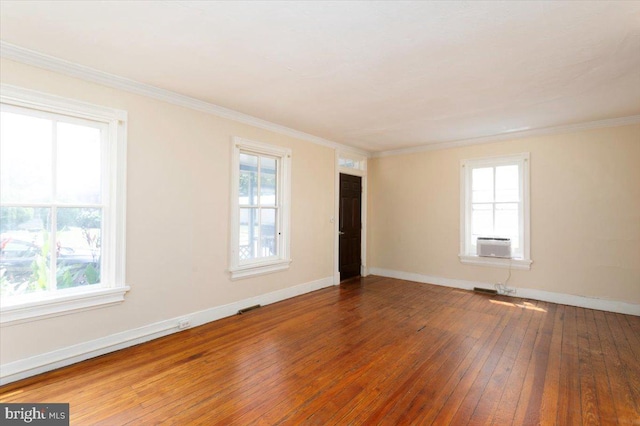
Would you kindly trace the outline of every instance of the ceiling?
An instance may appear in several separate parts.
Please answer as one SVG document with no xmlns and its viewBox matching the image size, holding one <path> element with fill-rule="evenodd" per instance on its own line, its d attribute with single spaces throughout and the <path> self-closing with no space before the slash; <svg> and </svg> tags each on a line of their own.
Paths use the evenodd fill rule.
<svg viewBox="0 0 640 426">
<path fill-rule="evenodd" d="M 5 42 L 214 104 L 321 138 L 373 152 L 383 151 L 640 115 L 640 2 L 480 1 L 307 2 L 111 1 L 0 1 L 0 39 Z"/>
</svg>

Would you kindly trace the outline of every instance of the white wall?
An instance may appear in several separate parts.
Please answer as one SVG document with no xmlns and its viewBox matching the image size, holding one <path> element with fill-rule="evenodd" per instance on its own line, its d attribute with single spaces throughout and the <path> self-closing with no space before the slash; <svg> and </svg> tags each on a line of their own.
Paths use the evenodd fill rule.
<svg viewBox="0 0 640 426">
<path fill-rule="evenodd" d="M 640 315 L 640 124 L 627 126 L 545 136 L 373 159 L 369 162 L 370 192 L 369 217 L 370 231 L 369 262 L 374 271 L 378 269 L 456 280 L 487 283 L 503 282 L 509 271 L 498 268 L 461 264 L 458 258 L 460 227 L 460 160 L 464 159 L 530 152 L 531 188 L 531 256 L 534 263 L 529 271 L 514 270 L 509 285 L 517 288 L 625 302 L 636 305 L 635 309 Z"/>
<path fill-rule="evenodd" d="M 1 61 L 1 79 L 4 83 L 128 111 L 127 236 L 127 284 L 132 287 L 123 304 L 21 324 L 4 326 L 0 331 L 0 358 L 2 365 L 181 316 L 324 279 L 331 283 L 333 272 L 333 225 L 330 220 L 334 213 L 334 153 L 333 149 L 207 114 L 6 60 Z M 290 147 L 292 151 L 291 253 L 293 261 L 289 270 L 253 278 L 231 281 L 226 271 L 228 264 L 230 165 L 230 149 L 233 136 Z"/>
</svg>

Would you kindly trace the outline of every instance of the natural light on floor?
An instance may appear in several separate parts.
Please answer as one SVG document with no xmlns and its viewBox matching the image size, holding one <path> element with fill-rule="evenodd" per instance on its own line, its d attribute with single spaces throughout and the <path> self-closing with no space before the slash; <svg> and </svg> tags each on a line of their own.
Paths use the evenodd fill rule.
<svg viewBox="0 0 640 426">
<path fill-rule="evenodd" d="M 548 312 L 544 309 L 540 308 L 529 302 L 524 301 L 521 303 L 513 303 L 504 301 L 500 301 L 491 299 L 489 301 L 492 303 L 506 306 L 522 308 L 541 312 Z"/>
</svg>

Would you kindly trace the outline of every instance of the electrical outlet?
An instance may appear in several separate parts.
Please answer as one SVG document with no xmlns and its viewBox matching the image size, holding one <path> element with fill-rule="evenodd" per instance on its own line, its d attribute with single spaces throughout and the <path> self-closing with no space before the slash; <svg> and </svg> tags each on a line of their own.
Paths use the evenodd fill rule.
<svg viewBox="0 0 640 426">
<path fill-rule="evenodd" d="M 183 319 L 179 321 L 178 326 L 179 329 L 186 329 L 190 327 L 190 323 L 189 319 Z"/>
</svg>

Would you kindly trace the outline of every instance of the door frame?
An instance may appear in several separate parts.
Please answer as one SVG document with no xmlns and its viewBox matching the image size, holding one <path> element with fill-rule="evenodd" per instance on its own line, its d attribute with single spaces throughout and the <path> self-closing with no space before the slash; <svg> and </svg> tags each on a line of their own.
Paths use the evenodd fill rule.
<svg viewBox="0 0 640 426">
<path fill-rule="evenodd" d="M 367 258 L 367 182 L 367 157 L 362 155 L 345 151 L 335 150 L 334 205 L 334 215 L 333 219 L 334 227 L 334 275 L 333 279 L 334 285 L 340 284 L 339 259 L 339 239 L 340 177 L 340 173 L 344 174 L 358 176 L 362 177 L 361 218 L 362 227 L 361 238 L 361 259 L 360 274 L 364 277 L 368 275 Z M 354 160 L 359 163 L 359 168 L 343 167 L 339 165 L 340 158 L 345 158 Z"/>
</svg>

